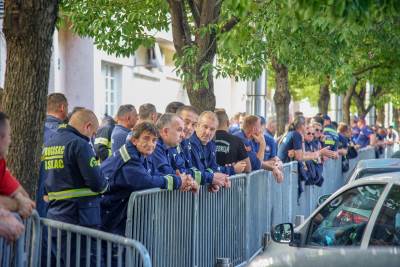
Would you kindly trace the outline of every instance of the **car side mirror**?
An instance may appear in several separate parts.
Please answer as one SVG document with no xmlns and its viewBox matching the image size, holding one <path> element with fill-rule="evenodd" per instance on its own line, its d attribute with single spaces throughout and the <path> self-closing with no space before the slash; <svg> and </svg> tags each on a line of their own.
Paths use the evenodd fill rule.
<svg viewBox="0 0 400 267">
<path fill-rule="evenodd" d="M 323 196 L 319 197 L 317 205 L 319 206 L 329 198 L 332 194 L 324 194 L 326 195 L 321 195 Z"/>
<path fill-rule="evenodd" d="M 282 223 L 284 224 L 279 224 L 274 227 L 271 231 L 271 234 L 273 241 L 280 243 L 288 243 L 292 242 L 294 234 L 293 225 L 292 223 Z"/>
</svg>

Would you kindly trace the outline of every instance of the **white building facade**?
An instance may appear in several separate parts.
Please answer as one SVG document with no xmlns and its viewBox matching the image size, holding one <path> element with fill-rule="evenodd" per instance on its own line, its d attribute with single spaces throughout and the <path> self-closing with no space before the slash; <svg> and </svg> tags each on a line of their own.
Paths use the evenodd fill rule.
<svg viewBox="0 0 400 267">
<path fill-rule="evenodd" d="M 82 106 L 93 110 L 100 119 L 105 113 L 114 116 L 120 104 L 134 104 L 137 108 L 144 103 L 153 103 L 159 112 L 163 113 L 167 104 L 173 101 L 179 101 L 189 105 L 188 93 L 184 90 L 182 81 L 175 75 L 173 57 L 175 51 L 172 41 L 172 36 L 167 33 L 156 34 L 156 45 L 151 49 L 140 47 L 131 57 L 116 57 L 97 49 L 92 39 L 88 38 L 80 38 L 67 29 L 62 29 L 54 32 L 53 49 L 49 85 L 49 92 L 60 92 L 66 95 L 72 108 L 76 106 Z M 246 111 L 246 92 L 247 82 L 236 82 L 232 79 L 215 79 L 215 91 L 217 107 L 225 108 L 229 115 Z"/>
</svg>

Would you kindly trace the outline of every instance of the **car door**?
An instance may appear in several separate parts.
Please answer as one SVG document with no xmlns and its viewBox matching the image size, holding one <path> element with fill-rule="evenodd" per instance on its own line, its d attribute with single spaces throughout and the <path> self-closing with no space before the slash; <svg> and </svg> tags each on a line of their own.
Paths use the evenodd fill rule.
<svg viewBox="0 0 400 267">
<path fill-rule="evenodd" d="M 371 216 L 376 206 L 384 191 L 386 184 L 362 184 L 346 190 L 323 206 L 319 210 L 309 221 L 305 243 L 305 247 L 326 247 L 349 246 L 360 246 L 367 226 Z"/>
<path fill-rule="evenodd" d="M 374 246 L 389 246 L 400 247 L 400 185 L 394 184 L 391 188 L 386 198 L 372 227 L 371 226 L 372 231 L 366 233 L 367 242 L 369 247 Z"/>
</svg>

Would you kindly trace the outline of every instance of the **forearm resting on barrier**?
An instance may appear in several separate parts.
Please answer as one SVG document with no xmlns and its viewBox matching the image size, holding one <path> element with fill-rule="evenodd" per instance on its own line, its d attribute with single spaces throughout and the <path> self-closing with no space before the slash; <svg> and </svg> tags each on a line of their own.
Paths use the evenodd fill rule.
<svg viewBox="0 0 400 267">
<path fill-rule="evenodd" d="M 319 151 L 315 152 L 310 152 L 299 150 L 295 150 L 294 153 L 295 160 L 299 161 L 303 161 L 312 160 L 319 158 L 320 154 L 320 152 Z"/>
<path fill-rule="evenodd" d="M 17 191 L 13 196 L 13 198 L 17 201 L 18 207 L 18 213 L 24 218 L 26 218 L 31 215 L 33 210 L 35 207 L 35 202 L 34 202 L 27 196 L 24 193 L 25 190 L 22 189 L 22 191 Z"/>
<path fill-rule="evenodd" d="M 0 208 L 0 237 L 1 237 L 5 238 L 8 242 L 12 242 L 18 239 L 19 236 L 23 233 L 24 229 L 24 227 L 22 223 L 10 212 L 4 209 Z"/>
<path fill-rule="evenodd" d="M 282 170 L 283 166 L 283 164 L 279 158 L 278 157 L 274 157 L 269 160 L 263 161 L 262 162 L 261 168 L 267 170 L 272 171 L 276 168 L 279 168 L 277 169 Z"/>
<path fill-rule="evenodd" d="M 18 209 L 18 204 L 17 200 L 11 197 L 5 196 L 0 195 L 0 208 L 3 208 L 9 211 L 16 212 Z"/>
<path fill-rule="evenodd" d="M 250 159 L 248 156 L 245 160 L 244 158 L 244 163 L 245 161 L 246 165 L 244 172 L 246 173 L 250 173 L 252 170 Z"/>
</svg>

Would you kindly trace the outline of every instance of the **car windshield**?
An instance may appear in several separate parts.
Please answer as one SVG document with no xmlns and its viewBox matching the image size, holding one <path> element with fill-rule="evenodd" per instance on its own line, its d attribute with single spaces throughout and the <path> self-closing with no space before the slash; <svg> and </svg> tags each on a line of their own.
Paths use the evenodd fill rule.
<svg viewBox="0 0 400 267">
<path fill-rule="evenodd" d="M 335 198 L 320 209 L 319 213 L 314 216 L 311 223 L 307 240 L 307 244 L 313 246 L 356 246 L 360 245 L 363 234 L 372 212 L 385 186 L 380 184 L 378 185 L 363 185 L 347 190 Z"/>
<path fill-rule="evenodd" d="M 400 246 L 400 185 L 394 185 L 391 190 L 386 199 L 383 205 L 375 223 L 373 231 L 371 236 L 369 246 Z"/>
</svg>

